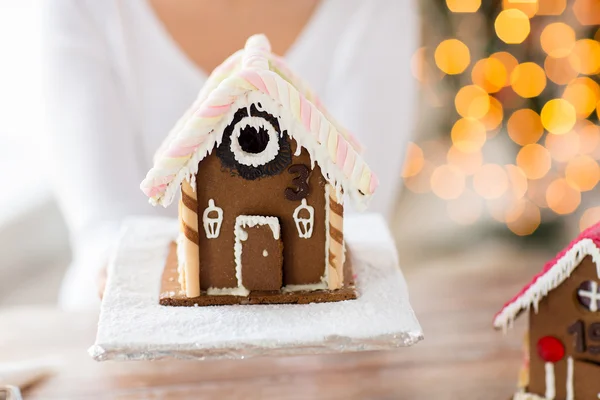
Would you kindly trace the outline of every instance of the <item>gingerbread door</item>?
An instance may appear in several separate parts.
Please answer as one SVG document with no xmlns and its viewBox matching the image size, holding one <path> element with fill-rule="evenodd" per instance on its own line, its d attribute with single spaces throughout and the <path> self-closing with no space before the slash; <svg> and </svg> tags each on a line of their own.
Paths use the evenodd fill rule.
<svg viewBox="0 0 600 400">
<path fill-rule="evenodd" d="M 243 286 L 250 291 L 278 291 L 282 288 L 283 244 L 280 235 L 279 220 L 275 217 L 249 216 L 238 216 L 236 234 L 237 260 L 240 264 L 242 281 Z"/>
</svg>

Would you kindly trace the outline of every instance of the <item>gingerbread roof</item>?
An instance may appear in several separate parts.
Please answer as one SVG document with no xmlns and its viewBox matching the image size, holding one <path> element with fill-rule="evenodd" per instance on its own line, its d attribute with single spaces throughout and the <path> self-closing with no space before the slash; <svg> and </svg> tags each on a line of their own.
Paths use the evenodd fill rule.
<svg viewBox="0 0 600 400">
<path fill-rule="evenodd" d="M 378 179 L 361 157 L 361 146 L 355 138 L 332 118 L 311 89 L 289 69 L 283 60 L 271 53 L 269 42 L 264 35 L 254 35 L 248 39 L 244 49 L 236 52 L 215 69 L 200 92 L 197 99 L 171 131 L 156 154 L 153 166 L 140 186 L 152 204 L 170 205 L 181 181 L 194 179 L 199 162 L 221 143 L 224 128 L 230 123 L 236 110 L 248 106 L 249 98 L 256 99 L 276 110 L 280 119 L 298 146 L 307 150 L 313 163 L 318 163 L 327 181 L 341 191 L 348 194 L 360 205 L 366 203 L 378 185 Z"/>
<path fill-rule="evenodd" d="M 563 283 L 580 264 L 586 256 L 591 256 L 597 267 L 599 279 L 600 277 L 600 222 L 584 231 L 553 259 L 546 264 L 540 273 L 514 297 L 495 315 L 493 323 L 495 328 L 507 329 L 522 311 L 530 309 L 532 305 L 536 311 L 539 303 L 551 291 Z"/>
</svg>

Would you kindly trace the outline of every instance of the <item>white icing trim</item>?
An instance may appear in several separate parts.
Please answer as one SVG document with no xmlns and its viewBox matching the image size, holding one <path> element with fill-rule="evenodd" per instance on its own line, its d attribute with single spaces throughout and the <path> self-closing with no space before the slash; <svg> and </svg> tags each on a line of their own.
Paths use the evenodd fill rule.
<svg viewBox="0 0 600 400">
<path fill-rule="evenodd" d="M 268 257 L 269 254 L 267 250 L 265 248 L 262 253 L 263 257 Z"/>
<path fill-rule="evenodd" d="M 536 313 L 540 301 L 552 290 L 556 288 L 566 280 L 579 265 L 586 256 L 591 256 L 597 268 L 597 274 L 600 279 L 600 251 L 591 239 L 586 238 L 581 240 L 565 253 L 546 274 L 542 276 L 521 295 L 515 300 L 504 308 L 496 317 L 493 324 L 497 328 L 502 328 L 506 331 L 510 327 L 521 310 L 528 310 L 532 307 Z"/>
<path fill-rule="evenodd" d="M 218 238 L 220 233 L 221 228 L 223 219 L 223 211 L 221 207 L 216 207 L 213 199 L 209 199 L 208 206 L 203 213 L 203 224 L 206 236 L 209 239 Z M 218 213 L 216 218 L 208 216 L 212 212 Z"/>
<path fill-rule="evenodd" d="M 303 198 L 300 205 L 296 208 L 293 214 L 293 218 L 298 232 L 298 236 L 301 238 L 307 239 L 312 237 L 313 230 L 314 226 L 314 209 L 312 206 L 308 206 L 305 198 Z M 307 210 L 309 214 L 309 218 L 303 218 L 299 217 L 299 213 L 303 210 Z"/>
<path fill-rule="evenodd" d="M 286 292 L 307 291 L 324 290 L 328 288 L 328 285 L 322 276 L 320 283 L 309 284 L 287 285 L 282 288 L 282 292 Z"/>
<path fill-rule="evenodd" d="M 572 357 L 568 357 L 567 362 L 567 369 L 566 396 L 566 400 L 574 400 L 574 361 Z"/>
<path fill-rule="evenodd" d="M 590 305 L 589 310 L 592 312 L 598 312 L 598 303 L 600 300 L 600 294 L 598 284 L 596 281 L 591 281 L 591 291 L 581 290 L 578 291 L 578 295 L 582 297 L 587 297 L 590 301 Z"/>
<path fill-rule="evenodd" d="M 184 179 L 190 181 L 197 172 L 199 162 L 211 153 L 215 147 L 220 145 L 224 129 L 230 124 L 236 111 L 241 108 L 260 102 L 265 110 L 277 118 L 282 132 L 286 130 L 289 136 L 295 140 L 297 144 L 308 151 L 312 166 L 316 162 L 320 167 L 326 180 L 334 187 L 340 199 L 342 192 L 347 193 L 354 202 L 359 210 L 365 208 L 371 196 L 360 195 L 356 186 L 350 179 L 345 177 L 342 167 L 336 165 L 330 158 L 328 148 L 326 144 L 321 145 L 315 136 L 305 128 L 303 124 L 295 118 L 290 111 L 270 96 L 256 90 L 249 90 L 238 95 L 231 107 L 229 113 L 222 118 L 210 128 L 210 133 L 203 136 L 203 141 L 183 167 L 173 166 L 172 173 L 176 175 L 159 198 L 149 198 L 149 202 L 154 205 L 159 204 L 166 207 L 171 203 L 179 188 L 179 185 Z M 365 166 L 364 160 L 357 155 L 356 168 Z"/>
<path fill-rule="evenodd" d="M 217 288 L 211 287 L 207 289 L 207 295 L 221 295 L 244 296 L 248 296 L 249 292 L 246 288 L 242 287 L 228 288 Z"/>
<path fill-rule="evenodd" d="M 279 142 L 279 136 L 275 129 L 269 122 L 262 118 L 250 116 L 252 117 L 244 117 L 240 122 L 235 125 L 231 140 L 230 148 L 236 160 L 241 164 L 255 167 L 266 164 L 274 159 L 277 155 L 280 149 Z M 239 137 L 243 128 L 249 127 L 254 128 L 258 132 L 261 127 L 265 129 L 269 137 L 269 140 L 265 149 L 259 153 L 249 153 L 243 150 L 239 142 Z"/>
<path fill-rule="evenodd" d="M 545 362 L 545 385 L 546 389 L 545 394 L 546 399 L 551 400 L 555 400 L 555 377 L 554 364 L 550 362 Z"/>
</svg>

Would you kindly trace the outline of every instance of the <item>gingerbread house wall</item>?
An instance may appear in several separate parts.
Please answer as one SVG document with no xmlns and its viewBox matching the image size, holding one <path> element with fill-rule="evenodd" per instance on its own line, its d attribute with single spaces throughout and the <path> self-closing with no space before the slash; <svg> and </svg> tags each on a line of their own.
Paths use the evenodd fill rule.
<svg viewBox="0 0 600 400">
<path fill-rule="evenodd" d="M 596 399 L 600 391 L 600 341 L 591 338 L 590 326 L 600 323 L 600 312 L 591 312 L 580 305 L 577 299 L 577 292 L 580 285 L 585 281 L 599 281 L 595 264 L 588 255 L 569 278 L 540 301 L 537 313 L 531 310 L 529 318 L 530 328 L 529 338 L 530 360 L 530 371 L 528 392 L 544 397 L 549 382 L 554 387 L 555 399 Z M 563 359 L 555 364 L 550 368 L 540 356 L 537 349 L 538 340 L 546 336 L 553 336 L 557 338 L 565 345 L 566 353 Z M 577 335 L 569 333 L 569 328 L 577 323 L 582 326 L 585 338 L 578 338 L 585 341 L 585 351 L 580 351 L 576 348 L 577 340 Z M 567 388 L 570 384 L 573 390 L 569 398 Z M 589 379 L 591 374 L 599 379 Z M 596 335 L 600 336 L 600 328 Z"/>
<path fill-rule="evenodd" d="M 200 282 L 202 290 L 237 287 L 236 268 L 234 253 L 235 234 L 234 228 L 237 215 L 276 216 L 281 224 L 281 237 L 283 241 L 283 285 L 291 289 L 327 289 L 330 283 L 324 279 L 329 273 L 330 252 L 327 226 L 331 214 L 326 209 L 330 204 L 326 192 L 327 183 L 318 165 L 312 169 L 308 180 L 309 192 L 305 202 L 314 209 L 313 233 L 310 238 L 300 238 L 293 217 L 295 209 L 301 204 L 300 200 L 290 201 L 283 195 L 287 188 L 295 186 L 291 181 L 297 176 L 286 169 L 279 174 L 254 180 L 243 179 L 222 166 L 221 162 L 214 151 L 199 163 L 196 181 L 201 182 L 196 190 L 200 231 L 199 236 Z M 210 200 L 224 212 L 219 237 L 208 239 L 201 220 Z M 311 168 L 310 158 L 307 152 L 303 149 L 298 156 L 293 155 L 291 165 L 301 164 Z M 335 273 L 342 277 L 343 252 L 335 262 Z M 296 150 L 296 142 L 288 138 L 293 154 Z M 334 222 L 339 228 L 342 223 L 341 217 L 334 217 Z"/>
</svg>

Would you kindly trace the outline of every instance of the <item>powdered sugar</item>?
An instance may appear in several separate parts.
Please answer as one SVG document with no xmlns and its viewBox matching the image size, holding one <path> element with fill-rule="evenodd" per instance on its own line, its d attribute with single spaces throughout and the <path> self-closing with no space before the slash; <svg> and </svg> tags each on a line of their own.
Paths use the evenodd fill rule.
<svg viewBox="0 0 600 400">
<path fill-rule="evenodd" d="M 160 280 L 168 250 L 168 243 L 177 237 L 177 222 L 169 219 L 143 218 L 129 220 L 125 226 L 123 236 L 112 264 L 102 306 L 96 343 L 90 350 L 90 354 L 98 360 L 152 359 L 168 357 L 193 358 L 239 358 L 269 354 L 295 354 L 387 349 L 411 345 L 422 339 L 422 331 L 409 303 L 406 285 L 397 264 L 393 242 L 382 218 L 377 215 L 347 217 L 345 236 L 352 247 L 359 299 L 350 301 L 302 305 L 244 305 L 209 307 L 166 307 L 158 305 Z"/>
</svg>

